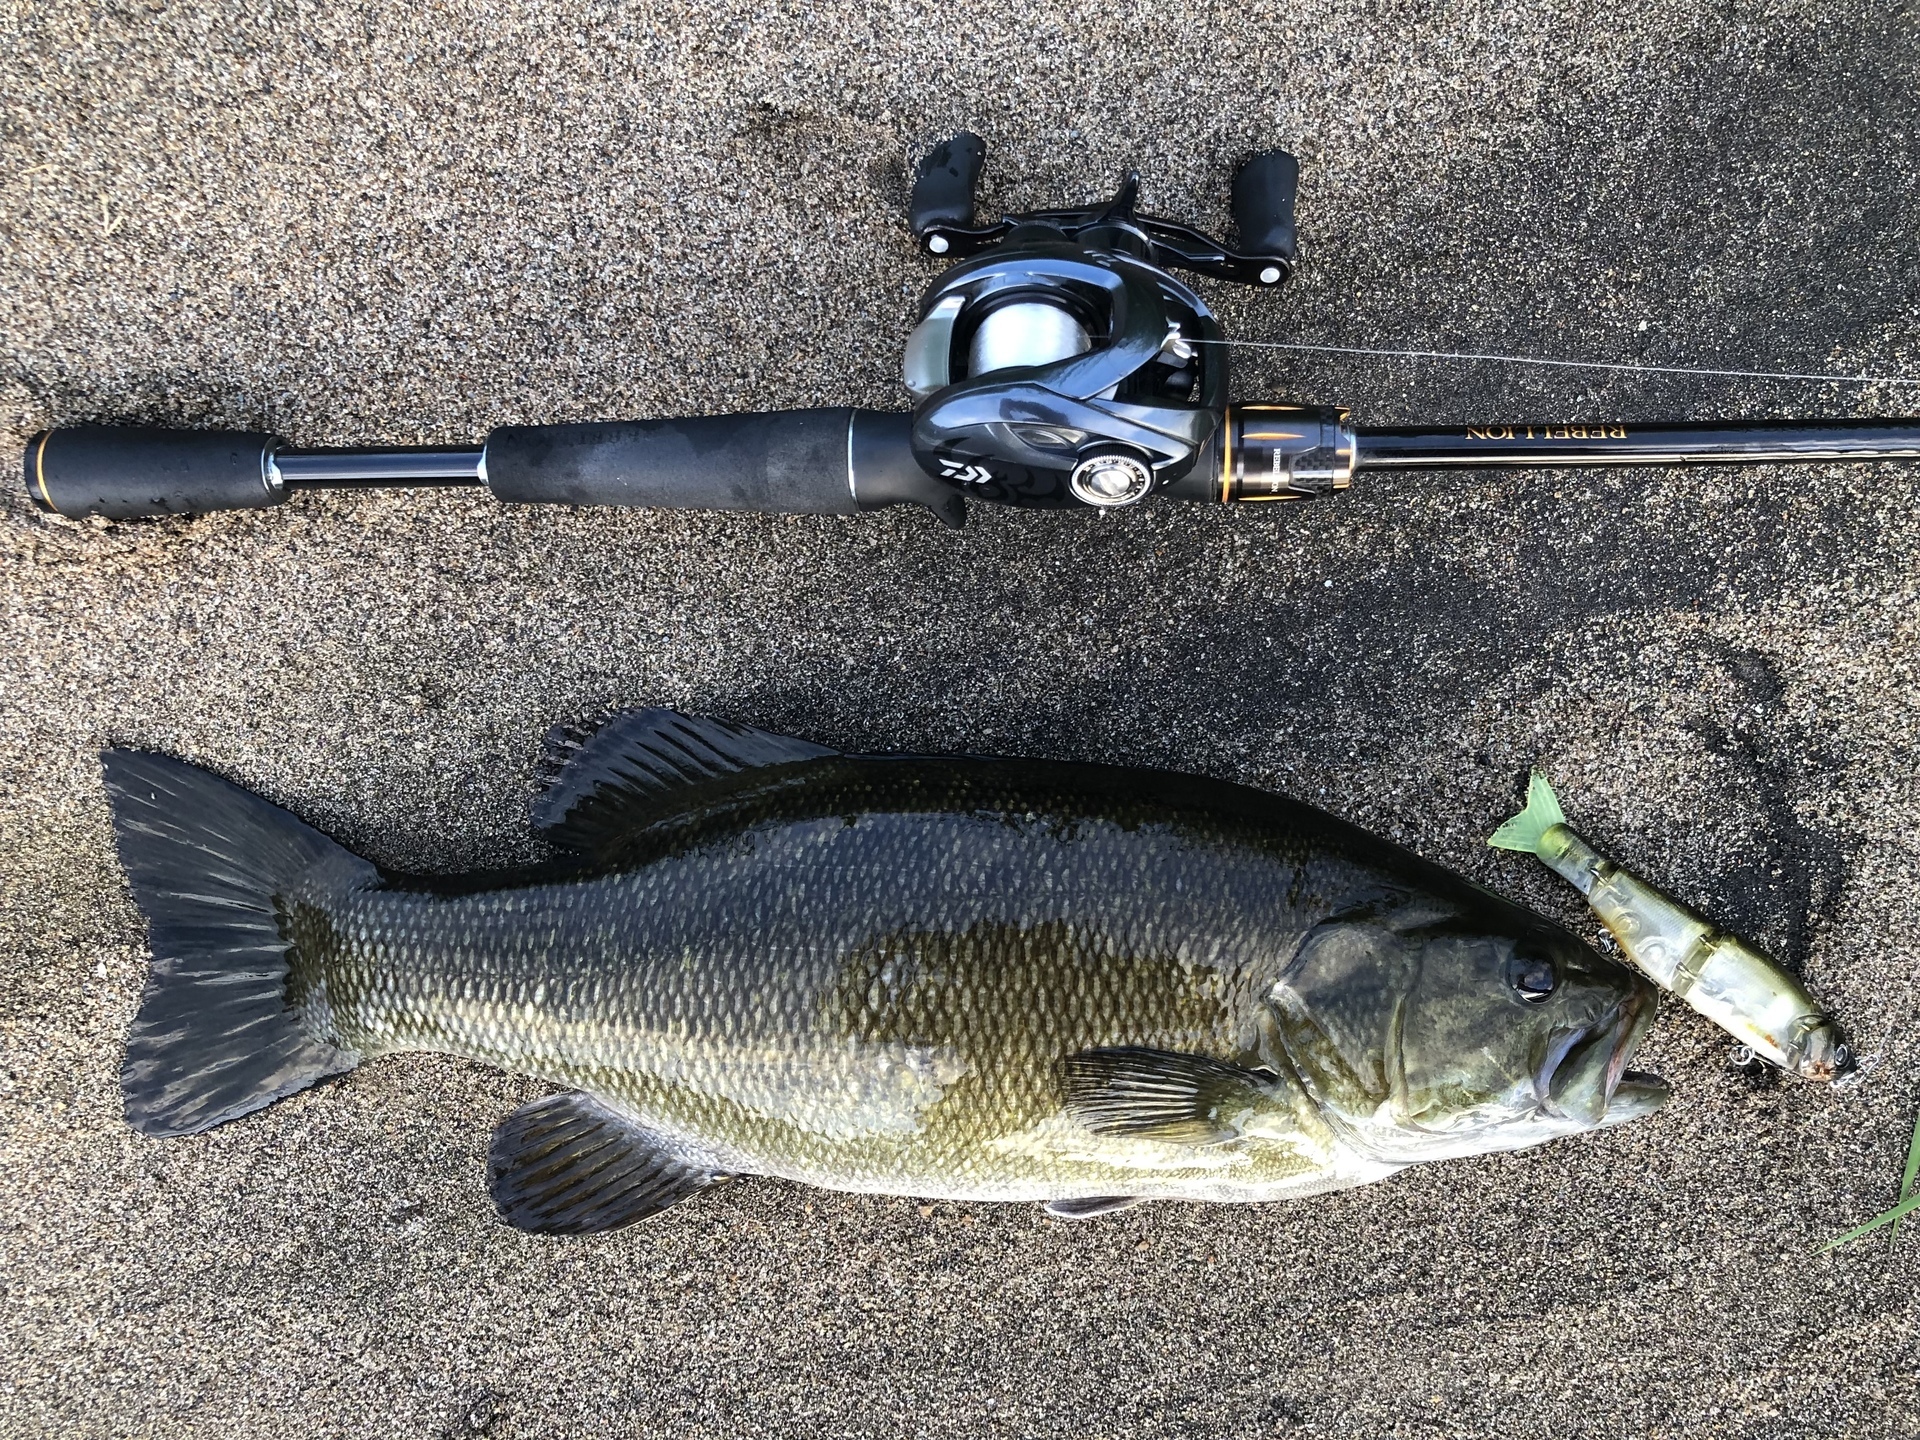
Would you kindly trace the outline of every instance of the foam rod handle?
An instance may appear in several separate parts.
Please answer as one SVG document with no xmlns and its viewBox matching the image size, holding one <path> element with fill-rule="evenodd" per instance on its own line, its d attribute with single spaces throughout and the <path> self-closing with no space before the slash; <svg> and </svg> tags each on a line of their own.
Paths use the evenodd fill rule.
<svg viewBox="0 0 1920 1440">
<path fill-rule="evenodd" d="M 1282 150 L 1269 150 L 1249 156 L 1236 171 L 1231 190 L 1231 207 L 1242 251 L 1253 255 L 1272 255 L 1292 262 L 1297 253 L 1295 209 L 1299 170 L 1297 158 Z"/>
<path fill-rule="evenodd" d="M 845 407 L 705 417 L 497 428 L 487 439 L 486 481 L 494 496 L 507 502 L 725 510 L 807 514 L 852 514 L 861 508 L 854 496 L 849 457 L 853 412 Z"/>
<path fill-rule="evenodd" d="M 286 492 L 276 481 L 268 461 L 279 441 L 265 433 L 174 430 L 154 427 L 80 426 L 45 431 L 31 438 L 24 454 L 24 480 L 29 495 L 39 508 L 73 518 L 97 515 L 112 518 L 151 517 L 270 506 L 283 502 Z"/>
</svg>

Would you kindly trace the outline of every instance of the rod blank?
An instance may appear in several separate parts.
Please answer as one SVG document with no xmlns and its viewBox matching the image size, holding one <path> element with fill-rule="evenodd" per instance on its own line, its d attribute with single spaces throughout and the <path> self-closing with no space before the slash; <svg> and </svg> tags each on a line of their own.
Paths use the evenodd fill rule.
<svg viewBox="0 0 1920 1440">
<path fill-rule="evenodd" d="M 285 486 L 441 486 L 485 484 L 483 446 L 450 448 L 408 447 L 377 449 L 344 449 L 278 450 L 268 457 L 270 472 Z"/>
<path fill-rule="evenodd" d="M 1920 459 L 1920 417 L 1878 420 L 1545 423 L 1361 428 L 1356 431 L 1355 470 L 1626 466 Z"/>
</svg>

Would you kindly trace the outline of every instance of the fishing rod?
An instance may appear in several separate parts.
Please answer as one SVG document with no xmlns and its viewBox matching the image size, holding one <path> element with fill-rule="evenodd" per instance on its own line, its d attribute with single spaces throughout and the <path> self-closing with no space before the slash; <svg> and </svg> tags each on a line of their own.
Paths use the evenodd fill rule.
<svg viewBox="0 0 1920 1440">
<path fill-rule="evenodd" d="M 916 503 L 958 528 L 968 498 L 1032 508 L 1128 506 L 1152 497 L 1221 502 L 1297 500 L 1333 494 L 1362 472 L 1527 467 L 1601 467 L 1920 459 L 1920 418 L 1636 423 L 1610 420 L 1360 427 L 1339 406 L 1229 403 L 1228 341 L 1205 303 L 1173 270 L 1273 291 L 1295 272 L 1297 160 L 1282 150 L 1255 153 L 1238 168 L 1230 189 L 1236 248 L 1177 221 L 1138 213 L 1138 177 L 1130 173 L 1104 205 L 1017 213 L 976 224 L 975 195 L 986 146 L 965 132 L 935 147 L 916 167 L 910 225 L 925 254 L 957 262 L 928 288 L 903 353 L 908 413 L 838 407 L 648 420 L 497 427 L 481 446 L 298 449 L 267 433 L 91 425 L 50 429 L 31 438 L 24 456 L 25 487 L 40 508 L 64 515 L 127 518 L 267 507 L 310 488 L 484 486 L 503 502 L 845 514 Z"/>
</svg>

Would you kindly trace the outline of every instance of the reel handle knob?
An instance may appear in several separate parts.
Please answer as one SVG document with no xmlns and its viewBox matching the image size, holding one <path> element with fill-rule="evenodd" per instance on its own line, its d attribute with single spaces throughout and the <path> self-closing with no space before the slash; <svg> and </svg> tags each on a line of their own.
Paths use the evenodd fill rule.
<svg viewBox="0 0 1920 1440">
<path fill-rule="evenodd" d="M 959 132 L 935 147 L 918 162 L 910 199 L 909 214 L 911 228 L 933 254 L 946 253 L 940 236 L 929 236 L 928 232 L 942 226 L 966 228 L 973 226 L 975 190 L 984 163 L 985 141 L 970 132 Z"/>
<path fill-rule="evenodd" d="M 1231 189 L 1231 209 L 1238 235 L 1239 248 L 1248 254 L 1277 257 L 1291 264 L 1297 254 L 1295 207 L 1300 163 L 1291 153 L 1276 149 L 1254 153 L 1243 161 L 1235 173 Z M 1285 278 L 1284 274 L 1275 276 L 1270 284 Z"/>
</svg>

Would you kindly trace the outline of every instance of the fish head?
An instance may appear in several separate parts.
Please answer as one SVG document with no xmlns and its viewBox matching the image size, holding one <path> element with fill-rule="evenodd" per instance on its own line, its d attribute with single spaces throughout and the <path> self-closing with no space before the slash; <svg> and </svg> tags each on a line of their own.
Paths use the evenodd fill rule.
<svg viewBox="0 0 1920 1440">
<path fill-rule="evenodd" d="M 1400 1038 L 1399 1067 L 1408 1119 L 1419 1124 L 1426 1118 L 1451 1129 L 1463 1119 L 1565 1122 L 1577 1130 L 1602 1125 L 1655 1009 L 1656 993 L 1643 978 L 1554 927 L 1543 924 L 1508 934 L 1462 928 L 1431 933 L 1423 940 L 1419 978 Z"/>
<path fill-rule="evenodd" d="M 1517 911 L 1488 918 L 1457 915 L 1411 929 L 1359 925 L 1302 957 L 1281 996 L 1286 1050 L 1350 1143 L 1373 1159 L 1401 1163 L 1520 1148 L 1562 1135 L 1616 1124 L 1659 1108 L 1668 1093 L 1660 1081 L 1628 1074 L 1627 1067 L 1652 1017 L 1657 996 L 1646 980 L 1549 923 Z"/>
</svg>

